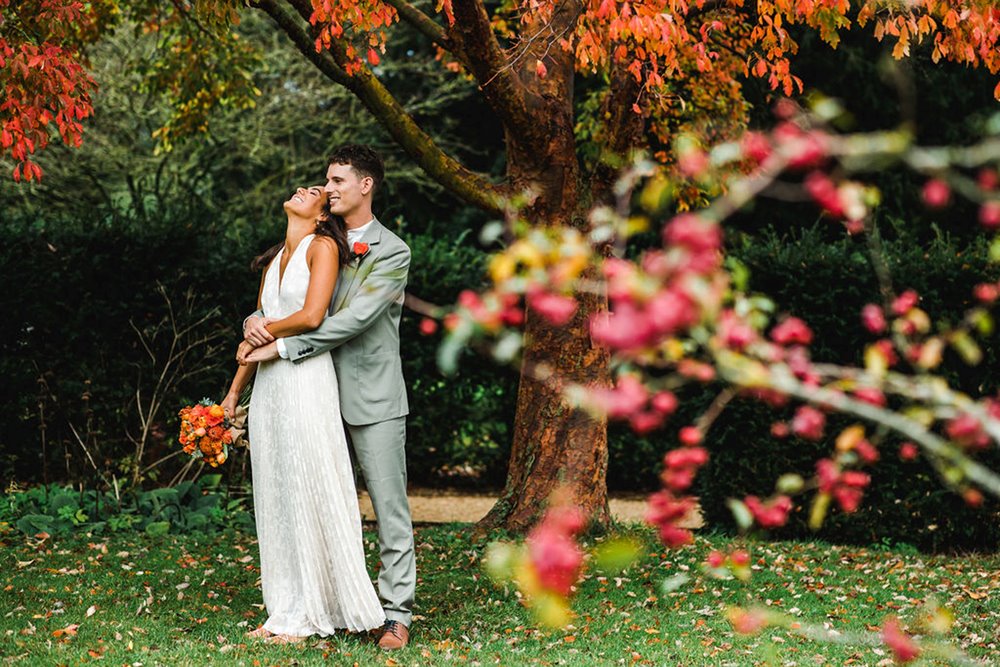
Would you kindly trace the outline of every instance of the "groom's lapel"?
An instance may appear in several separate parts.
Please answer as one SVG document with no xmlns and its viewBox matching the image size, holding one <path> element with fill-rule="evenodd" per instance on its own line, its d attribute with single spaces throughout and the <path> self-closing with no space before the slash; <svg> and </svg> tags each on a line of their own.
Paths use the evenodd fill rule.
<svg viewBox="0 0 1000 667">
<path fill-rule="evenodd" d="M 353 259 L 341 268 L 342 274 L 337 287 L 334 303 L 334 312 L 341 310 L 353 297 L 361 283 L 358 279 L 359 274 L 366 273 L 371 269 L 370 264 L 374 259 L 379 249 L 383 228 L 381 224 L 377 219 L 373 219 L 371 226 L 358 241 L 369 245 L 369 252 L 362 257 Z"/>
</svg>

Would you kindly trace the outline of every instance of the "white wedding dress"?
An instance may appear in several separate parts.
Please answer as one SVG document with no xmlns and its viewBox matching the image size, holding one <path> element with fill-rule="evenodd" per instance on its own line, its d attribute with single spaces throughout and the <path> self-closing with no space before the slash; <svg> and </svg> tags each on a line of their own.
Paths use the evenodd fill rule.
<svg viewBox="0 0 1000 667">
<path fill-rule="evenodd" d="M 259 364 L 249 409 L 249 432 L 255 514 L 260 554 L 262 593 L 268 616 L 263 628 L 273 633 L 298 636 L 329 635 L 340 629 L 357 632 L 382 626 L 385 616 L 365 565 L 360 513 L 339 403 L 338 384 L 331 355 L 319 354 L 295 363 L 281 359 Z M 309 234 L 298 245 L 279 280 L 282 249 L 267 269 L 261 297 L 262 310 L 267 317 L 284 318 L 303 307 L 310 275 L 305 252 L 315 236 Z"/>
</svg>

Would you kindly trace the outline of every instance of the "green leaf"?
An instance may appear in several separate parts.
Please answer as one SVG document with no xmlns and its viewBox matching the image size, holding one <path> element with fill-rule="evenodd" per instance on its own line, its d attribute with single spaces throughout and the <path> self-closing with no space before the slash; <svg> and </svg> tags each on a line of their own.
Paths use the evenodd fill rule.
<svg viewBox="0 0 1000 667">
<path fill-rule="evenodd" d="M 729 498 L 726 502 L 727 507 L 729 507 L 738 526 L 741 531 L 747 531 L 753 524 L 753 515 L 747 507 L 742 501 L 733 498 Z"/>
<path fill-rule="evenodd" d="M 222 476 L 221 474 L 211 474 L 209 475 L 203 475 L 200 479 L 200 485 L 202 490 L 217 488 L 221 482 Z"/>
<path fill-rule="evenodd" d="M 800 475 L 792 473 L 787 473 L 780 476 L 776 484 L 776 489 L 779 493 L 786 494 L 794 494 L 800 492 L 804 485 L 804 480 Z"/>
<path fill-rule="evenodd" d="M 37 514 L 29 514 L 24 516 L 15 523 L 16 527 L 24 534 L 30 536 L 42 532 L 51 533 L 54 521 L 53 517 L 47 515 Z"/>
<path fill-rule="evenodd" d="M 496 580 L 505 581 L 512 578 L 515 565 L 521 550 L 512 544 L 503 542 L 493 542 L 487 548 L 483 560 L 483 565 L 488 574 Z"/>
<path fill-rule="evenodd" d="M 164 536 L 168 534 L 170 530 L 170 522 L 166 521 L 162 521 L 158 522 L 151 522 L 146 526 L 145 531 L 149 536 Z"/>
<path fill-rule="evenodd" d="M 598 568 L 605 571 L 616 573 L 626 568 L 638 558 L 641 552 L 641 546 L 635 539 L 621 537 L 612 539 L 597 546 L 593 555 Z"/>
<path fill-rule="evenodd" d="M 958 330 L 953 333 L 950 341 L 953 347 L 967 364 L 975 366 L 981 362 L 982 358 L 982 351 L 980 347 L 965 331 Z"/>
<path fill-rule="evenodd" d="M 683 573 L 679 573 L 665 579 L 661 584 L 660 589 L 663 594 L 671 593 L 679 589 L 690 581 L 691 579 L 690 575 Z"/>
</svg>

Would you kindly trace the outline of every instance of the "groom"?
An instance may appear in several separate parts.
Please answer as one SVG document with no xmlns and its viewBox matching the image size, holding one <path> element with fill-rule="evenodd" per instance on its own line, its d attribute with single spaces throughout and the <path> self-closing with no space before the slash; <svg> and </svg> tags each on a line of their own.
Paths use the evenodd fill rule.
<svg viewBox="0 0 1000 667">
<path fill-rule="evenodd" d="M 387 650 L 401 649 L 408 643 L 416 576 L 413 532 L 406 490 L 405 425 L 408 407 L 399 351 L 399 325 L 411 251 L 400 238 L 383 226 L 372 214 L 372 199 L 384 176 L 383 161 L 371 147 L 345 144 L 330 156 L 325 189 L 331 212 L 344 218 L 352 260 L 342 267 L 329 314 L 318 328 L 308 333 L 276 340 L 267 330 L 268 321 L 258 310 L 244 325 L 245 340 L 256 347 L 245 359 L 250 362 L 282 358 L 297 362 L 312 355 L 332 353 L 339 384 L 342 415 L 375 510 L 381 551 L 379 591 L 387 619 L 378 645 Z"/>
</svg>

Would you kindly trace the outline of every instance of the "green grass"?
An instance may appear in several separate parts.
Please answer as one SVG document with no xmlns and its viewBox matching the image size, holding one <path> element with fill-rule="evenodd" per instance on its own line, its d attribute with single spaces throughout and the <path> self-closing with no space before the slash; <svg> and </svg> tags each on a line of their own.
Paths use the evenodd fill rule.
<svg viewBox="0 0 1000 667">
<path fill-rule="evenodd" d="M 985 660 L 1000 654 L 1000 559 L 996 556 L 932 557 L 810 543 L 751 543 L 754 571 L 749 582 L 711 580 L 701 573 L 700 564 L 710 548 L 727 549 L 747 544 L 720 537 L 699 538 L 694 546 L 667 552 L 644 529 L 635 532 L 645 544 L 643 559 L 617 575 L 589 571 L 573 604 L 578 617 L 567 630 L 546 631 L 535 628 L 512 587 L 497 586 L 484 575 L 479 562 L 484 545 L 470 543 L 467 526 L 418 527 L 418 595 L 411 647 L 391 655 L 380 652 L 368 638 L 350 635 L 311 640 L 301 646 L 272 646 L 244 639 L 244 633 L 263 621 L 254 538 L 240 534 L 209 537 L 120 535 L 50 539 L 40 545 L 8 533 L 0 557 L 0 655 L 7 664 L 50 665 L 106 664 L 111 665 L 423 665 L 466 664 L 625 665 L 877 664 L 891 656 L 879 645 L 845 646 L 808 640 L 791 631 L 775 627 L 753 636 L 736 635 L 723 615 L 726 607 L 756 602 L 840 632 L 866 631 L 892 612 L 907 626 L 916 622 L 924 600 L 932 596 L 956 614 L 951 636 L 969 655 Z M 674 592 L 662 591 L 662 581 L 683 572 L 692 579 Z M 373 572 L 377 560 L 373 531 L 366 529 L 367 551 Z M 77 624 L 75 633 L 58 632 Z"/>
</svg>

